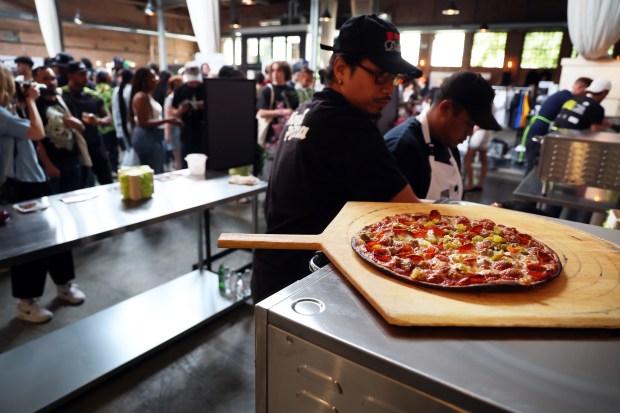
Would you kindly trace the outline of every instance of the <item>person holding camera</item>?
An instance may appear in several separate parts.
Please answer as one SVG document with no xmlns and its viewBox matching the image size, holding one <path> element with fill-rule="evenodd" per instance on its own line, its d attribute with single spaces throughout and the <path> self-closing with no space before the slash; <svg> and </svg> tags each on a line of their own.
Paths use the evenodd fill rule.
<svg viewBox="0 0 620 413">
<path fill-rule="evenodd" d="M 45 175 L 38 163 L 36 151 L 32 141 L 40 141 L 45 135 L 43 124 L 35 103 L 39 95 L 38 87 L 25 88 L 21 85 L 15 85 L 12 72 L 0 62 L 0 154 L 2 154 L 0 169 L 7 172 L 7 179 L 2 190 L 7 202 L 15 203 L 52 194 Z M 38 298 L 43 295 L 46 278 L 48 270 L 57 287 L 59 299 L 74 305 L 80 305 L 86 297 L 72 281 L 75 277 L 72 253 L 68 251 L 35 260 L 11 267 L 12 295 L 19 300 L 16 310 L 16 317 L 27 322 L 38 323 L 49 321 L 53 316 L 51 312 L 39 305 Z M 21 112 L 27 114 L 28 118 L 19 117 L 15 100 L 17 86 L 24 97 Z"/>
</svg>

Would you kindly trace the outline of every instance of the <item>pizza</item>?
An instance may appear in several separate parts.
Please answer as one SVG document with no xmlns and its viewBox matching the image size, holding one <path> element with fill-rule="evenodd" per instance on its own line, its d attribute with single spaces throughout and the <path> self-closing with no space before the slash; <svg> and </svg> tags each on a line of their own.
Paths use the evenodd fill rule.
<svg viewBox="0 0 620 413">
<path fill-rule="evenodd" d="M 557 254 L 546 245 L 532 237 L 513 228 L 498 224 L 489 219 L 471 219 L 464 216 L 447 216 L 434 209 L 429 214 L 421 212 L 393 215 L 360 229 L 352 238 L 352 247 L 362 259 L 390 276 L 419 285 L 444 289 L 506 289 L 538 286 L 558 277 L 563 267 Z"/>
</svg>

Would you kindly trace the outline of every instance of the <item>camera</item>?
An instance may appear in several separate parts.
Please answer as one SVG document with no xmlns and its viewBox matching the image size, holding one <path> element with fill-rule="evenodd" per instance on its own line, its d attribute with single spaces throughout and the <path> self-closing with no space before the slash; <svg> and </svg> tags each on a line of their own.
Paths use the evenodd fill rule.
<svg viewBox="0 0 620 413">
<path fill-rule="evenodd" d="M 16 97 L 18 101 L 24 101 L 28 90 L 30 87 L 34 87 L 38 89 L 40 94 L 44 95 L 48 93 L 48 89 L 46 85 L 34 82 L 24 81 L 15 81 Z"/>
</svg>

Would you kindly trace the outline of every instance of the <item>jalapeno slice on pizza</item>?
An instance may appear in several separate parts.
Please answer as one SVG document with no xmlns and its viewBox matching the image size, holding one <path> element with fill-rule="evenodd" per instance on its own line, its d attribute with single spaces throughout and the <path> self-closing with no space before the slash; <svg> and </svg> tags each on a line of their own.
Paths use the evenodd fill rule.
<svg viewBox="0 0 620 413">
<path fill-rule="evenodd" d="M 562 265 L 558 255 L 546 245 L 527 234 L 521 233 L 517 229 L 498 224 L 489 219 L 476 220 L 461 216 L 445 216 L 435 209 L 428 213 L 416 213 L 393 215 L 363 228 L 352 237 L 352 247 L 361 258 L 388 275 L 419 285 L 445 289 L 506 289 L 534 287 L 550 281 L 561 273 Z"/>
</svg>

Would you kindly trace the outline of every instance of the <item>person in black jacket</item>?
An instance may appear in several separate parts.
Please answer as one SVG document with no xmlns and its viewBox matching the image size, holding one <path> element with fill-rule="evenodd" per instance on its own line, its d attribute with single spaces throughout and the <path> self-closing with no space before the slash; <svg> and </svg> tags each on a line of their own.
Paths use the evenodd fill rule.
<svg viewBox="0 0 620 413">
<path fill-rule="evenodd" d="M 402 83 L 404 76 L 419 77 L 421 71 L 401 58 L 399 33 L 395 26 L 373 15 L 360 15 L 345 22 L 333 47 L 322 45 L 322 48 L 333 51 L 326 77 L 328 86 L 292 113 L 279 138 L 279 143 L 274 162 L 265 203 L 265 212 L 268 233 L 293 234 L 320 234 L 348 201 L 380 201 L 419 202 L 389 153 L 375 122 L 390 99 L 396 85 Z M 256 250 L 253 262 L 252 293 L 255 302 L 263 299 L 307 275 L 312 251 Z"/>
</svg>

